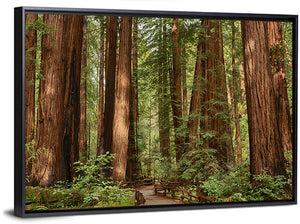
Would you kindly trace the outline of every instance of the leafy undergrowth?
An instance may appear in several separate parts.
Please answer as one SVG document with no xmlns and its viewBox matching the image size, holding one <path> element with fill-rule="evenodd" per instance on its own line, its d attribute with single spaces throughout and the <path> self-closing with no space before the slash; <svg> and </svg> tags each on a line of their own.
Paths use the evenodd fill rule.
<svg viewBox="0 0 300 224">
<path fill-rule="evenodd" d="M 54 187 L 50 187 L 46 188 L 38 187 L 26 186 L 26 210 L 40 210 L 63 209 L 86 208 L 111 207 L 128 206 L 135 206 L 135 200 L 134 195 L 132 189 L 122 189 L 117 186 L 96 187 L 92 191 L 88 192 L 83 189 L 79 190 L 72 188 L 65 188 L 59 185 L 55 185 Z"/>
<path fill-rule="evenodd" d="M 222 173 L 220 172 L 214 175 L 209 176 L 206 180 L 200 181 L 198 183 L 185 186 L 185 196 L 182 192 L 182 186 L 178 187 L 175 194 L 175 198 L 181 198 L 185 202 L 190 204 L 192 200 L 195 204 L 200 202 L 194 198 L 187 199 L 187 192 L 195 196 L 199 194 L 199 190 L 201 195 L 210 198 L 210 199 L 214 197 L 214 203 L 227 202 L 240 202 L 263 201 L 286 200 L 293 199 L 291 194 L 292 190 L 291 185 L 289 180 L 283 176 L 277 176 L 273 177 L 267 174 L 267 171 L 260 175 L 251 177 L 258 183 L 255 187 L 251 183 L 249 168 L 249 164 L 245 163 L 226 173 Z M 201 203 L 209 203 L 208 200 L 203 199 Z M 169 193 L 165 196 L 172 198 L 171 194 Z"/>
<path fill-rule="evenodd" d="M 85 163 L 79 162 L 75 163 L 78 176 L 74 178 L 72 183 L 68 183 L 61 181 L 50 187 L 26 186 L 26 210 L 42 210 L 86 208 L 109 207 L 130 206 L 134 206 L 136 203 L 134 195 L 134 189 L 126 188 L 120 183 L 115 183 L 104 177 L 101 174 L 104 169 L 111 169 L 109 165 L 114 156 L 109 154 L 99 156 L 94 159 L 91 159 Z"/>
<path fill-rule="evenodd" d="M 238 167 L 234 170 L 227 174 L 210 176 L 207 181 L 205 181 L 201 187 L 206 195 L 210 197 L 215 196 L 215 202 L 230 202 L 253 201 L 265 201 L 284 200 L 288 200 L 292 199 L 291 190 L 291 186 L 288 180 L 283 176 L 274 176 L 269 175 L 266 170 L 263 174 L 257 175 L 252 177 L 256 182 L 261 183 L 254 186 L 251 184 L 250 171 L 249 173 L 248 168 L 245 164 Z"/>
</svg>

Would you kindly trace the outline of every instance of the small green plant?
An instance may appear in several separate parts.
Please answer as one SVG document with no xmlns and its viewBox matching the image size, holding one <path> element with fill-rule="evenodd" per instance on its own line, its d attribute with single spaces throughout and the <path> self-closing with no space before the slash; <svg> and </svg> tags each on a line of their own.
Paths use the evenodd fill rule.
<svg viewBox="0 0 300 224">
<path fill-rule="evenodd" d="M 261 183 L 255 186 L 254 186 L 251 192 L 248 196 L 248 200 L 252 201 L 271 200 L 279 200 L 290 199 L 291 196 L 289 194 L 286 190 L 289 186 L 287 179 L 285 177 L 281 175 L 275 176 L 274 177 L 264 172 L 264 173 L 259 175 L 253 176 L 254 180 Z"/>
<path fill-rule="evenodd" d="M 83 163 L 79 161 L 74 163 L 75 167 L 75 171 L 79 175 L 73 179 L 73 188 L 79 189 L 83 189 L 83 188 L 89 191 L 94 187 L 106 185 L 108 180 L 104 178 L 103 174 L 103 170 L 113 169 L 110 165 L 110 162 L 115 158 L 114 154 L 112 154 L 106 153 L 105 155 L 101 155 L 96 157 L 89 160 L 85 163 Z"/>
<path fill-rule="evenodd" d="M 89 160 L 85 163 L 79 162 L 74 163 L 78 176 L 74 178 L 72 183 L 62 181 L 58 181 L 54 186 L 45 188 L 26 186 L 26 201 L 31 202 L 30 210 L 35 210 L 65 208 L 74 208 L 97 207 L 124 206 L 135 205 L 135 200 L 133 196 L 133 190 L 129 188 L 124 189 L 121 183 L 115 183 L 110 180 L 103 177 L 102 171 L 105 169 L 111 169 L 110 163 L 114 157 L 114 155 L 108 153 Z"/>
</svg>

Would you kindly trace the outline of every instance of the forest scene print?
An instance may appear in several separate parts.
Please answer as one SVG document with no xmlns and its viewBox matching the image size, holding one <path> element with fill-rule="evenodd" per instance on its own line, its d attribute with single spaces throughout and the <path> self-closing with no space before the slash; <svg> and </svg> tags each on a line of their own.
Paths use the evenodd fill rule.
<svg viewBox="0 0 300 224">
<path fill-rule="evenodd" d="M 120 207 L 184 204 L 205 204 L 241 202 L 293 200 L 293 121 L 293 22 L 246 20 L 196 19 L 157 17 L 101 16 L 66 15 L 60 14 L 26 14 L 25 65 L 25 139 L 26 211 Z"/>
</svg>

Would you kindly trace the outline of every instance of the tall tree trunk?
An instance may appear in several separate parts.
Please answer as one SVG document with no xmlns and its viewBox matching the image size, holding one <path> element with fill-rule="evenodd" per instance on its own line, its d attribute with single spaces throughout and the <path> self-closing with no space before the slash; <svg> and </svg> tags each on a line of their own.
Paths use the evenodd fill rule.
<svg viewBox="0 0 300 224">
<path fill-rule="evenodd" d="M 184 45 L 182 49 L 182 55 L 181 59 L 182 69 L 182 89 L 183 111 L 183 116 L 187 116 L 188 114 L 187 94 L 187 75 L 186 73 L 187 69 L 186 52 L 186 46 Z"/>
<path fill-rule="evenodd" d="M 105 101 L 103 130 L 103 134 L 101 138 L 101 154 L 103 155 L 107 153 L 107 152 L 111 152 L 112 147 L 113 125 L 114 116 L 115 94 L 115 81 L 116 61 L 117 35 L 118 17 L 114 16 L 108 16 L 106 23 L 106 44 L 105 67 Z M 103 171 L 107 177 L 109 174 L 109 170 Z"/>
<path fill-rule="evenodd" d="M 138 143 L 139 136 L 138 129 L 139 116 L 138 97 L 138 19 L 134 17 L 134 22 L 133 29 L 134 27 L 133 40 L 134 45 L 133 48 L 133 57 L 132 62 L 133 70 L 133 87 L 134 85 L 133 92 L 133 120 L 135 124 L 135 154 L 136 152 L 135 158 L 135 162 L 134 169 L 136 170 L 136 174 L 137 176 L 140 172 L 141 168 L 138 159 L 139 150 Z"/>
<path fill-rule="evenodd" d="M 167 70 L 168 64 L 166 63 L 167 59 L 167 57 L 166 50 L 167 52 L 166 43 L 166 24 L 164 24 L 164 20 L 162 17 L 161 22 L 161 24 L 162 32 L 160 40 L 160 59 L 159 82 L 159 106 L 158 104 L 159 113 L 158 111 L 159 117 L 159 133 L 160 151 L 163 157 L 169 160 L 170 137 L 169 111 L 169 106 L 168 83 L 168 68 Z"/>
<path fill-rule="evenodd" d="M 207 58 L 204 63 L 204 71 L 202 76 L 204 81 L 201 87 L 202 91 L 201 102 L 202 106 L 201 111 L 202 116 L 205 116 L 205 120 L 199 124 L 202 132 L 210 133 L 213 135 L 204 139 L 205 144 L 203 145 L 206 147 L 212 148 L 217 150 L 216 155 L 219 164 L 223 169 L 227 169 L 228 156 L 232 150 L 231 130 L 229 120 L 220 114 L 223 114 L 228 117 L 229 113 L 227 102 L 228 103 L 226 87 L 226 77 L 224 69 L 224 62 L 223 49 L 222 36 L 221 21 L 217 20 L 203 20 L 202 25 L 205 30 L 205 35 L 209 37 L 205 41 L 203 48 L 203 54 Z"/>
<path fill-rule="evenodd" d="M 238 85 L 237 81 L 239 78 L 236 70 L 235 55 L 235 26 L 234 21 L 231 22 L 232 30 L 232 69 L 233 89 L 233 95 L 234 109 L 235 133 L 235 142 L 236 146 L 237 160 L 238 164 L 241 164 L 242 162 L 242 151 L 241 147 L 240 130 L 239 120 L 240 114 L 239 116 L 238 100 L 239 96 L 238 95 Z"/>
<path fill-rule="evenodd" d="M 181 157 L 183 153 L 183 139 L 178 129 L 182 126 L 182 104 L 181 81 L 181 75 L 180 56 L 179 33 L 179 19 L 177 18 L 173 18 L 172 39 L 173 37 L 173 77 L 170 77 L 170 81 L 171 89 L 170 87 L 172 103 L 173 116 L 174 130 L 175 134 L 176 156 L 176 161 L 178 162 Z"/>
<path fill-rule="evenodd" d="M 87 98 L 86 86 L 87 86 L 86 78 L 87 80 L 87 74 L 86 70 L 87 64 L 87 18 L 88 17 L 84 16 L 83 21 L 83 30 L 82 49 L 81 68 L 81 72 L 80 93 L 80 115 L 79 146 L 80 158 L 82 162 L 85 162 L 87 158 L 87 139 L 86 118 Z"/>
<path fill-rule="evenodd" d="M 44 23 L 48 26 L 56 29 L 49 34 L 44 34 L 42 38 L 42 58 L 41 69 L 43 77 L 40 81 L 36 135 L 36 149 L 39 154 L 39 158 L 33 165 L 31 176 L 31 181 L 34 185 L 47 186 L 54 184 L 56 180 L 63 179 L 71 180 L 74 175 L 73 164 L 78 158 L 78 139 L 80 92 L 80 76 L 81 58 L 82 36 L 82 16 L 56 15 L 44 15 Z"/>
<path fill-rule="evenodd" d="M 116 89 L 114 121 L 112 152 L 116 154 L 116 157 L 112 163 L 113 167 L 113 180 L 125 182 L 126 172 L 127 158 L 128 140 L 129 128 L 130 124 L 129 117 L 130 93 L 131 69 L 131 48 L 132 42 L 131 38 L 132 34 L 132 17 L 121 17 L 120 28 L 119 62 Z"/>
<path fill-rule="evenodd" d="M 282 27 L 280 22 L 268 22 L 268 30 L 269 44 L 271 63 L 271 71 L 273 75 L 273 81 L 276 100 L 276 110 L 277 120 L 279 128 L 279 134 L 281 138 L 283 148 L 285 152 L 292 150 L 292 124 L 291 120 L 286 80 L 284 59 L 285 57 L 285 46 L 283 42 L 282 33 Z"/>
<path fill-rule="evenodd" d="M 241 93 L 241 102 L 245 102 L 246 98 L 245 80 L 244 68 L 243 63 L 242 61 L 239 61 L 239 67 L 240 83 L 240 88 L 242 92 Z"/>
<path fill-rule="evenodd" d="M 37 44 L 37 31 L 33 29 L 27 28 L 25 36 L 25 50 L 26 54 L 25 71 L 25 123 L 26 121 L 25 128 L 25 136 L 26 140 L 25 143 L 28 144 L 34 140 L 35 118 L 35 72 Z M 25 21 L 26 25 L 36 22 L 38 18 L 38 14 L 25 14 Z M 25 174 L 30 175 L 32 163 L 26 163 Z M 28 153 L 26 150 L 26 161 L 28 161 Z"/>
<path fill-rule="evenodd" d="M 83 21 L 83 16 L 73 15 L 64 15 L 64 28 L 62 36 L 63 45 L 62 50 L 63 54 L 62 59 L 63 67 L 62 71 L 65 78 L 64 91 L 63 138 L 62 155 L 64 159 L 64 163 L 62 165 L 62 170 L 63 170 L 61 178 L 70 181 L 75 177 L 74 162 L 79 161 L 79 148 L 78 139 L 80 116 L 80 84 L 81 64 Z"/>
<path fill-rule="evenodd" d="M 250 169 L 252 177 L 255 175 L 261 174 L 266 168 L 269 174 L 273 176 L 280 175 L 286 175 L 284 160 L 283 147 L 280 135 L 277 113 L 276 112 L 277 107 L 276 94 L 274 90 L 274 86 L 273 73 L 271 72 L 270 55 L 270 50 L 268 36 L 268 23 L 261 21 L 242 21 L 242 36 L 244 56 L 245 78 L 248 117 L 249 129 L 250 153 Z M 254 185 L 259 184 L 253 177 L 251 183 Z"/>
<path fill-rule="evenodd" d="M 104 65 L 105 61 L 104 56 L 104 26 L 102 23 L 101 27 L 100 36 L 100 59 L 99 78 L 99 96 L 98 109 L 97 128 L 97 156 L 101 155 L 101 140 L 103 132 L 103 128 L 104 128 L 103 124 L 104 120 L 103 121 L 104 115 L 103 111 L 104 105 Z"/>
<path fill-rule="evenodd" d="M 127 171 L 127 176 L 130 181 L 134 181 L 139 174 L 138 153 L 139 153 L 138 146 L 138 89 L 138 47 L 137 43 L 138 39 L 138 23 L 137 18 L 133 18 L 133 37 L 132 44 L 133 42 L 132 51 L 132 72 L 130 94 L 131 94 L 130 99 L 130 118 L 129 141 L 128 154 Z"/>
<path fill-rule="evenodd" d="M 188 132 L 187 141 L 190 145 L 190 149 L 194 148 L 194 150 L 197 146 L 196 144 L 197 136 L 197 132 L 199 124 L 200 104 L 201 82 L 201 74 L 203 71 L 203 62 L 201 58 L 203 41 L 201 36 L 200 36 L 198 45 L 197 49 L 197 53 L 195 69 L 194 76 L 192 92 L 190 104 L 189 118 L 187 126 L 188 128 Z"/>
</svg>

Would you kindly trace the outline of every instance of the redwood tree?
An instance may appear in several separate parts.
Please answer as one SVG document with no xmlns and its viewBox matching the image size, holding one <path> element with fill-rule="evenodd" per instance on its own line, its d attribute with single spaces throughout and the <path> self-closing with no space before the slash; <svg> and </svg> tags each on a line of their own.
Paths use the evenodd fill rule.
<svg viewBox="0 0 300 224">
<path fill-rule="evenodd" d="M 80 115 L 80 85 L 81 63 L 83 20 L 83 16 L 73 15 L 65 15 L 64 18 L 63 47 L 63 55 L 62 59 L 63 65 L 63 71 L 65 78 L 64 100 L 63 141 L 63 153 L 64 163 L 62 166 L 62 179 L 72 180 L 75 176 L 74 163 L 79 160 L 79 148 L 78 139 Z"/>
<path fill-rule="evenodd" d="M 114 117 L 113 123 L 114 125 L 113 132 L 112 153 L 116 153 L 116 157 L 112 163 L 113 167 L 113 181 L 121 181 L 125 182 L 126 172 L 127 159 L 128 139 L 130 122 L 129 119 L 130 89 L 131 73 L 131 48 L 132 42 L 131 38 L 132 34 L 132 17 L 121 17 L 120 28 L 119 59 L 118 72 L 117 77 L 115 98 Z"/>
<path fill-rule="evenodd" d="M 236 46 L 235 45 L 235 26 L 234 21 L 231 22 L 232 32 L 232 69 L 233 89 L 233 97 L 234 111 L 235 131 L 235 138 L 237 158 L 237 161 L 240 165 L 242 162 L 242 152 L 241 145 L 240 130 L 239 117 L 238 98 L 239 100 L 238 91 L 238 79 L 239 79 L 236 68 L 235 55 L 236 57 L 235 50 Z"/>
<path fill-rule="evenodd" d="M 204 120 L 200 124 L 201 132 L 206 134 L 204 141 L 204 146 L 210 148 L 216 149 L 216 156 L 219 164 L 223 169 L 227 169 L 228 156 L 232 150 L 231 131 L 230 129 L 228 103 L 226 85 L 226 77 L 224 69 L 224 57 L 223 53 L 222 30 L 221 21 L 217 20 L 202 20 L 202 26 L 205 31 L 205 36 L 206 36 L 202 51 L 205 58 L 203 66 L 202 78 L 203 80 L 201 87 L 202 91 L 201 98 L 201 115 L 204 116 Z"/>
<path fill-rule="evenodd" d="M 194 76 L 192 92 L 190 104 L 189 116 L 188 125 L 187 123 L 188 130 L 187 141 L 190 145 L 190 147 L 196 148 L 197 131 L 198 129 L 199 124 L 200 104 L 201 82 L 201 73 L 203 70 L 203 61 L 201 58 L 203 44 L 203 40 L 202 36 L 200 36 L 198 45 L 197 49 L 197 53 L 195 69 Z"/>
<path fill-rule="evenodd" d="M 87 158 L 87 137 L 86 118 L 87 98 L 87 91 L 86 93 L 87 81 L 86 83 L 87 75 L 86 69 L 87 63 L 87 18 L 88 17 L 84 16 L 83 21 L 83 30 L 82 49 L 81 68 L 81 72 L 80 93 L 80 116 L 79 145 L 80 157 L 82 162 L 85 162 Z"/>
<path fill-rule="evenodd" d="M 282 27 L 280 22 L 268 22 L 268 28 L 269 46 L 271 62 L 271 72 L 273 76 L 273 81 L 276 100 L 277 104 L 276 109 L 277 120 L 279 128 L 279 133 L 282 143 L 283 148 L 285 152 L 291 150 L 292 150 L 292 123 L 290 113 L 289 102 L 287 90 L 287 85 L 286 80 L 284 59 L 285 57 L 285 46 L 283 42 L 282 33 Z"/>
<path fill-rule="evenodd" d="M 105 103 L 103 125 L 103 134 L 101 137 L 101 153 L 102 155 L 107 152 L 111 152 L 112 146 L 113 124 L 114 115 L 115 95 L 115 81 L 116 61 L 117 35 L 118 17 L 114 16 L 107 16 L 106 27 L 106 42 L 105 65 Z M 108 172 L 105 172 L 107 176 L 108 176 Z"/>
<path fill-rule="evenodd" d="M 26 122 L 25 126 L 25 130 L 26 144 L 31 142 L 34 138 L 35 116 L 35 67 L 36 61 L 37 39 L 37 31 L 30 26 L 38 19 L 38 14 L 25 14 L 25 22 L 28 27 L 26 28 L 25 41 L 25 50 L 26 54 L 25 69 L 25 122 Z M 26 175 L 29 175 L 31 168 L 31 163 L 26 165 Z M 28 152 L 26 152 L 26 157 L 28 160 Z"/>
<path fill-rule="evenodd" d="M 170 103 L 168 91 L 168 64 L 166 63 L 167 59 L 167 53 L 166 34 L 167 36 L 166 29 L 166 25 L 162 17 L 160 23 L 160 33 L 161 31 L 159 42 L 159 86 L 158 93 L 159 103 L 158 107 L 159 123 L 159 135 L 160 151 L 163 157 L 169 160 L 170 137 L 169 110 Z"/>
<path fill-rule="evenodd" d="M 31 183 L 35 185 L 46 186 L 53 185 L 58 179 L 71 180 L 74 175 L 73 163 L 78 159 L 79 150 L 78 143 L 79 114 L 80 110 L 80 81 L 81 59 L 82 37 L 82 16 L 60 15 L 44 15 L 44 24 L 55 29 L 42 37 L 42 58 L 41 69 L 43 77 L 40 82 L 36 135 L 36 150 L 38 153 L 38 159 L 33 165 L 31 176 Z"/>
<path fill-rule="evenodd" d="M 181 157 L 183 153 L 183 138 L 181 135 L 180 131 L 178 130 L 182 125 L 182 103 L 181 76 L 180 55 L 179 32 L 179 19 L 177 18 L 173 18 L 172 38 L 173 40 L 173 74 L 170 73 L 170 91 L 172 103 L 173 117 L 174 129 L 175 135 L 176 157 L 176 161 L 178 162 Z"/>
<path fill-rule="evenodd" d="M 244 58 L 246 94 L 248 118 L 249 130 L 250 152 L 250 168 L 251 176 L 263 173 L 266 168 L 268 172 L 271 176 L 282 175 L 286 175 L 284 160 L 284 150 L 280 134 L 277 112 L 278 103 L 274 89 L 274 76 L 271 69 L 270 56 L 270 45 L 268 37 L 268 22 L 260 21 L 242 21 L 242 37 Z M 255 185 L 259 183 L 252 177 L 252 184 Z"/>
<path fill-rule="evenodd" d="M 129 180 L 134 181 L 139 173 L 138 152 L 139 154 L 138 143 L 138 22 L 137 18 L 133 19 L 132 42 L 132 72 L 130 92 L 130 122 L 129 137 L 128 154 L 127 171 L 127 175 Z"/>
<path fill-rule="evenodd" d="M 97 156 L 101 155 L 101 139 L 103 132 L 103 119 L 104 115 L 103 111 L 104 103 L 104 61 L 105 63 L 104 54 L 104 26 L 102 23 L 101 27 L 100 36 L 100 58 L 99 77 L 99 96 L 98 109 L 97 128 Z"/>
</svg>

